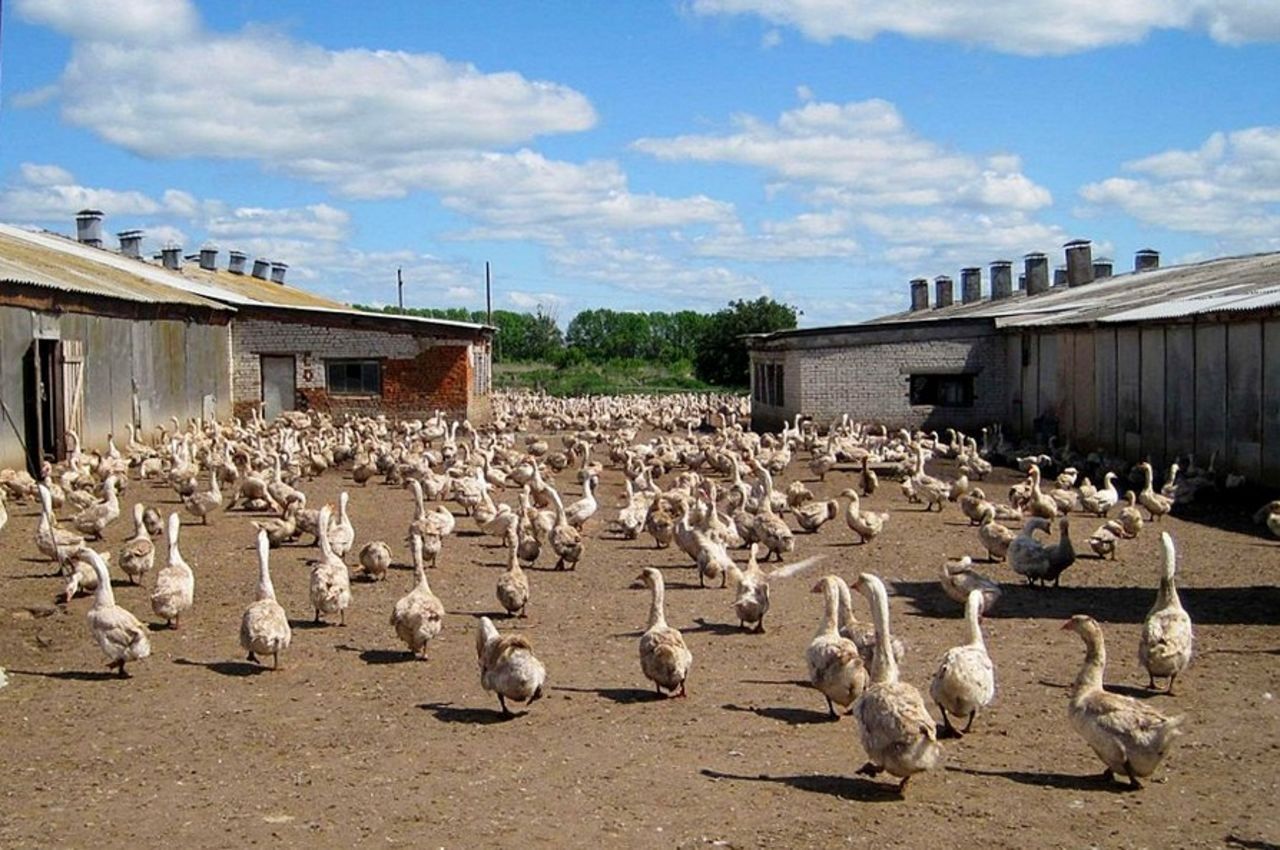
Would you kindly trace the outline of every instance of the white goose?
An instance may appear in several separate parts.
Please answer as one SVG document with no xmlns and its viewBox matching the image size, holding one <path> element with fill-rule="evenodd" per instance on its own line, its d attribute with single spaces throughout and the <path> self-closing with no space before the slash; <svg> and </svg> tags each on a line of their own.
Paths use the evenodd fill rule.
<svg viewBox="0 0 1280 850">
<path fill-rule="evenodd" d="M 427 578 L 423 560 L 421 535 L 413 534 L 411 540 L 415 577 L 415 583 L 408 593 L 395 603 L 389 622 L 395 628 L 397 635 L 415 657 L 426 660 L 426 647 L 441 632 L 445 611 L 444 606 L 431 590 Z"/>
<path fill-rule="evenodd" d="M 806 660 L 811 684 L 825 696 L 831 718 L 836 719 L 835 703 L 847 708 L 861 695 L 867 685 L 868 673 L 854 641 L 839 635 L 838 628 L 839 590 L 837 576 L 827 575 L 812 588 L 812 592 L 824 594 L 823 615 L 816 633 L 806 650 Z"/>
<path fill-rule="evenodd" d="M 914 774 L 937 767 L 942 762 L 943 752 L 937 741 L 936 727 L 918 690 L 908 683 L 899 681 L 897 664 L 890 649 L 892 638 L 889 628 L 889 608 L 884 585 L 878 577 L 863 572 L 852 586 L 869 599 L 877 635 L 877 642 L 871 669 L 871 681 L 853 706 L 853 713 L 859 722 L 861 743 L 870 760 L 857 772 L 873 776 L 884 770 L 903 779 L 897 788 L 901 794 Z"/>
<path fill-rule="evenodd" d="M 340 625 L 345 625 L 345 611 L 349 606 L 352 598 L 349 573 L 345 564 L 331 548 L 329 540 L 331 508 L 326 505 L 320 509 L 317 527 L 321 556 L 312 565 L 309 583 L 310 600 L 315 611 L 315 623 L 321 622 L 321 613 L 340 613 Z"/>
<path fill-rule="evenodd" d="M 980 589 L 972 589 L 964 605 L 967 630 L 967 643 L 950 648 L 944 655 L 931 681 L 930 695 L 941 711 L 946 732 L 957 737 L 969 731 L 979 709 L 987 707 L 994 697 L 995 689 L 994 667 L 985 646 L 981 630 L 980 618 L 984 608 L 984 592 Z M 968 718 L 964 730 L 956 730 L 950 723 L 949 714 Z"/>
<path fill-rule="evenodd" d="M 169 564 L 157 574 L 155 587 L 151 597 L 151 603 L 154 613 L 165 620 L 170 628 L 180 628 L 180 615 L 193 606 L 195 582 L 194 573 L 179 551 L 180 516 L 175 512 L 168 517 Z"/>
<path fill-rule="evenodd" d="M 120 567 L 134 584 L 139 584 L 154 567 L 155 548 L 143 521 L 145 506 L 139 502 L 133 506 L 133 517 L 135 525 L 135 535 L 122 545 L 119 554 Z"/>
<path fill-rule="evenodd" d="M 342 558 L 348 553 L 354 544 L 355 532 L 348 513 L 349 495 L 347 491 L 343 491 L 339 494 L 338 515 L 336 521 L 328 528 L 328 538 L 330 548 L 337 557 Z"/>
<path fill-rule="evenodd" d="M 1176 555 L 1173 540 L 1167 532 L 1162 532 L 1163 560 L 1160 584 L 1156 600 L 1145 619 L 1139 646 L 1139 661 L 1149 673 L 1149 687 L 1155 689 L 1155 676 L 1168 677 L 1167 693 L 1173 694 L 1174 679 L 1190 664 L 1194 647 L 1194 635 L 1191 619 L 1181 604 L 1175 581 Z"/>
<path fill-rule="evenodd" d="M 150 655 L 151 649 L 146 627 L 130 612 L 116 604 L 106 563 L 97 552 L 83 547 L 78 553 L 78 557 L 87 559 L 94 569 L 98 580 L 94 603 L 87 616 L 93 637 L 108 659 L 108 668 L 117 669 L 121 677 L 128 677 L 125 667 L 128 662 L 143 659 Z"/>
<path fill-rule="evenodd" d="M 279 653 L 289 648 L 291 641 L 291 628 L 285 611 L 277 601 L 269 569 L 269 556 L 270 544 L 266 530 L 259 530 L 257 540 L 259 575 L 255 601 L 248 606 L 243 614 L 239 635 L 240 645 L 247 652 L 248 662 L 258 663 L 258 655 L 271 655 L 273 670 L 279 667 Z"/>
<path fill-rule="evenodd" d="M 530 642 L 522 635 L 501 636 L 489 617 L 481 617 L 477 630 L 476 645 L 482 688 L 498 695 L 503 715 L 509 717 L 513 715 L 507 706 L 507 698 L 530 705 L 541 697 L 546 677 L 545 666 L 534 655 Z"/>
<path fill-rule="evenodd" d="M 686 697 L 686 681 L 692 664 L 692 654 L 687 647 L 680 631 L 667 624 L 664 611 L 665 593 L 664 579 L 660 571 L 651 567 L 645 569 L 638 579 L 651 590 L 651 606 L 647 626 L 639 641 L 639 652 L 642 671 L 646 677 L 655 684 L 655 688 L 660 695 L 665 688 L 677 697 Z"/>
</svg>

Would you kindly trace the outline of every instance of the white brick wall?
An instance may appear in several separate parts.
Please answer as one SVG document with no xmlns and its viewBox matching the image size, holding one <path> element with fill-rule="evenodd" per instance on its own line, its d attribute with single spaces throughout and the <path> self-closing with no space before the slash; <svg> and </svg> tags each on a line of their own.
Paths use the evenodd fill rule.
<svg viewBox="0 0 1280 850">
<path fill-rule="evenodd" d="M 408 334 L 356 329 L 319 327 L 297 323 L 235 319 L 232 323 L 232 358 L 233 398 L 237 401 L 256 401 L 261 398 L 261 375 L 260 356 L 264 354 L 296 355 L 296 382 L 300 389 L 323 389 L 325 385 L 324 362 L 325 358 L 377 358 L 412 359 L 424 349 L 436 345 L 465 345 L 463 340 L 422 338 Z"/>
<path fill-rule="evenodd" d="M 1004 336 L 996 335 L 966 338 L 793 349 L 754 353 L 752 362 L 777 362 L 780 358 L 786 365 L 786 407 L 769 409 L 753 402 L 753 416 L 765 427 L 771 428 L 799 413 L 824 425 L 846 413 L 855 420 L 882 422 L 892 427 L 918 428 L 933 419 L 966 429 L 1006 418 L 1008 378 Z M 911 406 L 908 383 L 911 373 L 932 371 L 977 372 L 973 407 Z"/>
</svg>

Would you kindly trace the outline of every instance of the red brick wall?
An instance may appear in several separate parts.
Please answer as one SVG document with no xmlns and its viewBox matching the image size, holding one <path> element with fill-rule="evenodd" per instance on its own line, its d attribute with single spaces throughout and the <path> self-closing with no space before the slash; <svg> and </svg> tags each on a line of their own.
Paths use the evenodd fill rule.
<svg viewBox="0 0 1280 850">
<path fill-rule="evenodd" d="M 332 396 L 322 388 L 298 388 L 299 406 L 331 414 L 354 413 L 411 418 L 429 416 L 438 408 L 454 416 L 464 417 L 468 415 L 468 391 L 473 377 L 467 346 L 433 346 L 408 359 L 382 358 L 382 394 L 380 398 Z"/>
</svg>

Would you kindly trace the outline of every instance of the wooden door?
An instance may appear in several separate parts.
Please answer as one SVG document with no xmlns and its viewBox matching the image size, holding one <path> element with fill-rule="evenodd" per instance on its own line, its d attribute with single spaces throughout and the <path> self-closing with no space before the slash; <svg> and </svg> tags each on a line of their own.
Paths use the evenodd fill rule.
<svg viewBox="0 0 1280 850">
<path fill-rule="evenodd" d="M 285 411 L 295 410 L 296 387 L 295 356 L 262 355 L 261 362 L 263 416 L 269 422 Z"/>
</svg>

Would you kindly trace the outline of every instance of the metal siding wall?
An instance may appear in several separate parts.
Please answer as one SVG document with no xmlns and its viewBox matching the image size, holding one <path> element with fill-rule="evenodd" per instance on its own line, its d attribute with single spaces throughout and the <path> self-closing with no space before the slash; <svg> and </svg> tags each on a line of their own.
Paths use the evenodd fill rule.
<svg viewBox="0 0 1280 850">
<path fill-rule="evenodd" d="M 1140 332 L 1135 329 L 1119 329 L 1116 338 L 1118 443 L 1117 448 L 1120 455 L 1126 459 L 1135 462 L 1141 459 L 1141 351 Z"/>
<path fill-rule="evenodd" d="M 202 329 L 211 337 L 211 349 L 214 353 L 212 362 L 216 364 L 214 389 L 217 399 L 217 412 L 219 420 L 226 421 L 232 417 L 233 409 L 231 367 L 232 369 L 230 325 L 206 326 Z"/>
<path fill-rule="evenodd" d="M 1118 388 L 1118 372 L 1116 352 L 1116 336 L 1114 330 L 1109 328 L 1096 328 L 1093 333 L 1096 399 L 1096 436 L 1099 444 L 1108 451 L 1119 454 L 1118 424 L 1119 418 L 1116 407 Z"/>
<path fill-rule="evenodd" d="M 0 412 L 0 465 L 17 469 L 25 468 L 25 402 L 23 396 L 23 358 L 31 344 L 33 328 L 32 314 L 27 309 L 0 307 L 0 399 L 5 407 Z"/>
<path fill-rule="evenodd" d="M 102 319 L 106 324 L 112 392 L 109 407 L 111 433 L 117 436 L 117 447 L 127 439 L 126 425 L 132 422 L 133 359 L 132 352 L 132 327 L 136 322 L 120 319 Z"/>
<path fill-rule="evenodd" d="M 161 422 L 175 415 L 182 423 L 186 415 L 186 390 L 187 372 L 185 335 L 183 323 L 165 321 L 152 323 L 153 334 L 152 353 L 156 371 L 155 380 L 157 407 L 154 413 Z"/>
<path fill-rule="evenodd" d="M 1096 394 L 1094 361 L 1095 347 L 1093 331 L 1083 330 L 1073 335 L 1073 362 L 1074 366 L 1072 379 L 1075 434 L 1075 440 L 1081 448 L 1089 450 L 1097 447 L 1098 441 L 1096 410 Z"/>
<path fill-rule="evenodd" d="M 1058 339 L 1056 334 L 1046 333 L 1039 335 L 1038 378 L 1036 417 L 1042 417 L 1048 414 L 1056 418 L 1060 415 L 1057 407 Z"/>
<path fill-rule="evenodd" d="M 1008 404 L 1006 415 L 1007 422 L 1016 424 L 1021 422 L 1022 412 L 1024 405 L 1021 380 L 1014 377 L 1020 376 L 1021 368 L 1021 343 L 1022 335 L 1009 334 L 1005 338 L 1006 374 L 1010 385 Z"/>
<path fill-rule="evenodd" d="M 1165 330 L 1165 417 L 1166 456 L 1181 456 L 1194 452 L 1197 402 L 1195 375 L 1195 336 L 1193 327 L 1186 325 L 1170 325 Z"/>
<path fill-rule="evenodd" d="M 1158 469 L 1163 467 L 1165 454 L 1166 401 L 1165 370 L 1165 349 L 1164 330 L 1162 326 L 1143 327 L 1140 332 L 1142 353 L 1141 360 L 1141 452 Z"/>
<path fill-rule="evenodd" d="M 1197 325 L 1195 350 L 1196 358 L 1195 370 L 1197 391 L 1196 406 L 1196 453 L 1200 460 L 1200 465 L 1205 465 L 1209 456 L 1215 452 L 1226 454 L 1227 386 L 1226 327 L 1219 324 Z"/>
<path fill-rule="evenodd" d="M 1280 320 L 1272 319 L 1263 324 L 1262 389 L 1262 473 L 1267 483 L 1272 486 L 1280 485 L 1280 362 L 1276 362 L 1280 354 Z"/>
<path fill-rule="evenodd" d="M 1231 470 L 1251 478 L 1259 476 L 1262 466 L 1261 450 L 1262 444 L 1261 400 L 1262 390 L 1262 322 L 1243 322 L 1227 325 L 1228 429 L 1228 459 Z"/>
<path fill-rule="evenodd" d="M 153 351 L 153 339 L 154 327 L 150 324 L 138 322 L 131 325 L 131 338 L 132 374 L 137 387 L 139 425 L 142 435 L 139 439 L 149 442 L 153 436 L 155 426 L 162 421 L 159 411 Z"/>
<path fill-rule="evenodd" d="M 83 395 L 84 415 L 84 433 L 80 434 L 82 446 L 86 451 L 96 448 L 105 448 L 107 436 L 112 430 L 111 412 L 112 408 L 111 360 L 110 349 L 111 340 L 106 318 L 80 314 L 64 314 L 60 323 L 62 339 L 78 339 L 83 341 L 85 362 Z"/>
</svg>

